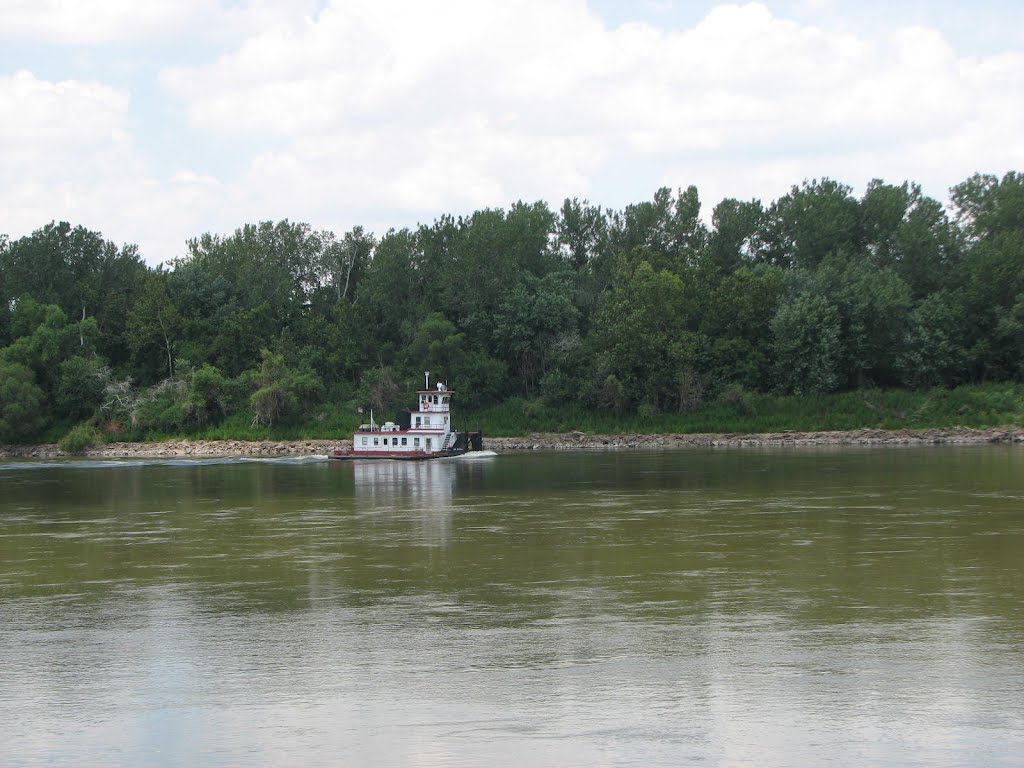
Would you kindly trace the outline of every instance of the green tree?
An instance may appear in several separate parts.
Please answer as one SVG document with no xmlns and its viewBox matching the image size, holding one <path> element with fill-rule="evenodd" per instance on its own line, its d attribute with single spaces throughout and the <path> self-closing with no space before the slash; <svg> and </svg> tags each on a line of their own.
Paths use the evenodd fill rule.
<svg viewBox="0 0 1024 768">
<path fill-rule="evenodd" d="M 0 358 L 0 442 L 15 442 L 33 437 L 45 424 L 43 413 L 45 398 L 43 391 L 36 385 L 33 373 L 27 366 Z"/>
<path fill-rule="evenodd" d="M 183 320 L 179 343 L 183 353 L 197 363 L 210 362 L 231 377 L 260 364 L 260 348 L 272 345 L 284 330 L 304 323 L 312 310 L 324 306 L 324 297 L 338 291 L 330 281 L 340 277 L 354 284 L 360 264 L 358 249 L 363 234 L 354 231 L 339 243 L 330 232 L 316 232 L 308 225 L 285 221 L 243 226 L 227 237 L 205 234 L 188 242 L 188 254 L 175 263 L 168 292 Z M 354 253 L 355 261 L 343 276 L 337 274 L 345 253 Z"/>
<path fill-rule="evenodd" d="M 753 263 L 762 248 L 761 240 L 765 223 L 765 212 L 759 200 L 744 202 L 733 199 L 726 199 L 716 206 L 712 215 L 713 228 L 708 240 L 708 255 L 714 265 L 721 271 L 728 274 L 734 272 L 744 264 Z"/>
<path fill-rule="evenodd" d="M 655 409 L 681 409 L 693 404 L 692 391 L 703 388 L 703 354 L 707 339 L 689 329 L 690 306 L 688 293 L 681 278 L 667 269 L 656 270 L 649 261 L 641 258 L 635 266 L 622 259 L 615 284 L 602 298 L 588 340 L 595 352 L 594 387 L 591 394 L 599 400 L 614 395 L 612 405 L 621 408 L 643 404 Z"/>
<path fill-rule="evenodd" d="M 860 250 L 862 240 L 861 213 L 859 203 L 851 194 L 851 188 L 828 178 L 804 182 L 773 203 L 766 215 L 763 258 L 772 263 L 785 267 L 814 268 L 829 254 L 841 251 L 856 252 Z"/>
<path fill-rule="evenodd" d="M 332 233 L 326 232 L 320 233 L 319 253 L 315 260 L 323 276 L 321 280 L 322 284 L 331 288 L 337 301 L 350 300 L 356 295 L 358 286 L 370 262 L 377 240 L 360 226 L 356 226 L 339 240 Z"/>
<path fill-rule="evenodd" d="M 99 354 L 117 365 L 127 362 L 128 351 L 124 343 L 125 324 L 129 308 L 138 294 L 147 271 L 135 245 L 125 245 L 120 249 L 99 234 L 80 226 L 72 227 L 66 222 L 52 223 L 0 249 L 0 272 L 5 276 L 0 283 L 0 300 L 7 302 L 28 295 L 39 302 L 58 306 L 70 318 L 83 320 L 87 317 L 94 317 L 99 333 L 95 341 Z"/>
<path fill-rule="evenodd" d="M 909 287 L 891 267 L 879 267 L 868 257 L 837 254 L 827 258 L 814 275 L 813 282 L 838 310 L 841 323 L 841 345 L 843 352 L 840 374 L 842 386 L 859 387 L 896 384 L 895 361 L 911 310 L 912 301 Z"/>
<path fill-rule="evenodd" d="M 432 271 L 421 269 L 422 254 L 417 234 L 407 229 L 390 231 L 382 238 L 365 270 L 365 275 L 357 290 L 357 301 L 364 326 L 372 336 L 372 343 L 376 348 L 388 347 L 392 349 L 404 346 L 412 339 L 417 325 L 427 315 L 431 291 L 424 281 Z"/>
<path fill-rule="evenodd" d="M 1012 318 L 1018 298 L 1024 291 L 1024 175 L 1011 171 L 1001 179 L 987 175 L 976 175 L 951 190 L 956 218 L 965 239 L 962 279 L 965 316 L 969 321 L 969 332 L 966 340 L 973 376 L 976 380 L 999 379 L 1020 375 L 1019 351 L 1014 334 L 1004 332 Z"/>
<path fill-rule="evenodd" d="M 312 230 L 310 225 L 283 220 L 277 223 L 266 221 L 256 225 L 245 225 L 227 237 L 205 234 L 188 242 L 188 255 L 176 264 L 176 269 L 194 270 L 205 278 L 222 277 L 242 307 L 252 308 L 267 303 L 278 323 L 284 324 L 300 313 L 313 292 L 319 287 L 325 259 L 322 253 L 325 236 Z"/>
<path fill-rule="evenodd" d="M 839 367 L 842 354 L 840 317 L 837 309 L 822 296 L 803 293 L 782 304 L 771 322 L 776 385 L 784 392 L 798 394 L 827 392 L 835 390 L 840 382 Z"/>
<path fill-rule="evenodd" d="M 158 271 L 148 276 L 139 299 L 129 314 L 126 331 L 129 347 L 138 365 L 143 369 L 153 370 L 152 366 L 146 364 L 147 356 L 157 353 L 157 359 L 162 358 L 165 364 L 168 378 L 174 379 L 174 361 L 184 322 L 180 313 L 169 295 L 167 274 Z"/>
<path fill-rule="evenodd" d="M 696 187 L 691 186 L 674 196 L 669 188 L 659 188 L 652 201 L 627 206 L 623 211 L 612 215 L 611 239 L 612 247 L 617 254 L 628 254 L 643 247 L 650 256 L 652 266 L 658 269 L 668 268 L 677 271 L 697 263 L 699 255 L 707 242 L 707 230 L 700 218 L 701 205 Z"/>
<path fill-rule="evenodd" d="M 955 298 L 945 293 L 935 293 L 921 300 L 914 309 L 900 345 L 896 365 L 900 378 L 900 383 L 910 388 L 926 388 L 943 385 L 954 385 L 963 381 L 967 367 L 968 355 L 963 343 L 964 319 L 958 303 Z"/>
<path fill-rule="evenodd" d="M 547 369 L 549 356 L 555 353 L 555 342 L 562 337 L 575 335 L 579 314 L 571 299 L 571 277 L 552 273 L 540 279 L 529 276 L 509 292 L 495 312 L 491 331 L 493 335 L 492 346 L 515 373 L 524 394 L 532 392 Z"/>
<path fill-rule="evenodd" d="M 698 293 L 699 309 L 699 331 L 712 340 L 710 380 L 714 390 L 731 383 L 752 389 L 767 389 L 770 385 L 770 353 L 772 342 L 770 323 L 785 293 L 784 271 L 771 265 L 758 265 L 754 268 L 744 267 L 707 285 Z"/>
<path fill-rule="evenodd" d="M 66 420 L 75 422 L 92 417 L 103 401 L 104 392 L 110 377 L 109 370 L 97 357 L 87 358 L 75 355 L 63 361 L 58 367 L 58 375 L 55 396 L 55 402 L 58 414 Z"/>
<path fill-rule="evenodd" d="M 61 363 L 74 355 L 89 358 L 95 355 L 96 342 L 99 333 L 95 319 L 89 318 L 77 323 L 69 323 L 66 314 L 56 305 L 39 304 L 30 297 L 24 297 L 16 302 L 12 322 L 12 343 L 0 351 L 0 358 L 26 366 L 34 372 L 36 383 L 41 387 L 50 403 L 55 399 L 59 379 Z"/>
<path fill-rule="evenodd" d="M 555 217 L 544 203 L 526 204 L 519 201 L 507 212 L 496 208 L 478 211 L 467 219 L 443 219 L 432 229 L 421 229 L 419 234 L 426 269 L 425 278 L 430 280 L 432 310 L 441 312 L 469 336 L 472 342 L 494 356 L 495 350 L 487 348 L 494 311 L 508 292 L 528 275 L 540 278 L 551 272 L 562 270 L 564 266 L 553 244 Z"/>
<path fill-rule="evenodd" d="M 310 372 L 292 370 L 285 363 L 283 356 L 264 349 L 261 353 L 262 363 L 256 375 L 257 391 L 252 394 L 250 401 L 254 413 L 253 424 L 271 426 L 276 423 L 293 423 L 307 415 L 311 408 L 322 400 L 324 392 L 322 383 Z"/>
<path fill-rule="evenodd" d="M 609 225 L 607 216 L 599 207 L 590 205 L 588 201 L 566 198 L 561 207 L 556 225 L 558 244 L 564 258 L 576 272 L 580 272 L 595 268 L 607 255 L 609 244 Z"/>
<path fill-rule="evenodd" d="M 990 174 L 976 174 L 953 188 L 951 194 L 957 222 L 970 241 L 994 239 L 1008 233 L 1024 231 L 1024 173 L 1012 171 L 1005 174 L 1002 179 Z"/>
<path fill-rule="evenodd" d="M 208 364 L 204 365 L 190 375 L 187 385 L 187 410 L 189 421 L 200 426 L 218 423 L 226 413 L 225 392 L 228 386 L 228 381 L 218 369 Z"/>
<path fill-rule="evenodd" d="M 465 333 L 459 332 L 454 324 L 439 313 L 430 313 L 420 325 L 412 342 L 406 350 L 405 368 L 412 377 L 418 377 L 420 372 L 428 370 L 439 376 L 443 375 L 451 388 L 461 393 L 460 401 L 470 407 L 496 399 L 506 378 L 506 368 L 504 364 L 489 355 L 469 338 Z"/>
</svg>

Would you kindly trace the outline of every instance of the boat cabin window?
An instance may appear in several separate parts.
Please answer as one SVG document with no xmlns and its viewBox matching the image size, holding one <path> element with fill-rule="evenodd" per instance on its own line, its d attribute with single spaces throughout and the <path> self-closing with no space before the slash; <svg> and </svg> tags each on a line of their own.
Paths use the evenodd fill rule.
<svg viewBox="0 0 1024 768">
<path fill-rule="evenodd" d="M 376 438 L 373 439 L 373 443 L 375 446 L 379 445 L 379 438 L 374 437 Z"/>
<path fill-rule="evenodd" d="M 425 450 L 429 452 L 432 448 L 432 442 L 431 438 L 426 438 L 425 441 Z"/>
<path fill-rule="evenodd" d="M 403 437 L 401 440 L 401 444 L 403 447 L 408 445 L 407 438 Z"/>
<path fill-rule="evenodd" d="M 361 438 L 361 444 L 365 446 L 366 445 L 367 445 L 368 440 L 365 436 Z"/>
<path fill-rule="evenodd" d="M 415 436 L 414 441 L 414 447 L 419 447 L 420 445 L 420 438 Z"/>
</svg>

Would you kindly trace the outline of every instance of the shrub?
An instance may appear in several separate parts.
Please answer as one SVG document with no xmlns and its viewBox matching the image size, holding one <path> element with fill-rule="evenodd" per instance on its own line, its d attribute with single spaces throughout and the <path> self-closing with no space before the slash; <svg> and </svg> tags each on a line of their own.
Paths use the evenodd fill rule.
<svg viewBox="0 0 1024 768">
<path fill-rule="evenodd" d="M 749 393 L 739 384 L 733 383 L 726 386 L 718 397 L 718 402 L 723 405 L 733 409 L 740 415 L 751 415 L 753 412 L 753 399 Z"/>
<path fill-rule="evenodd" d="M 658 409 L 657 405 L 648 402 L 644 402 L 637 408 L 637 415 L 642 421 L 649 422 L 653 421 L 658 415 Z"/>
<path fill-rule="evenodd" d="M 99 438 L 99 434 L 93 425 L 89 423 L 82 423 L 70 430 L 64 437 L 59 440 L 58 445 L 59 449 L 66 454 L 79 455 L 84 453 L 98 442 Z"/>
</svg>

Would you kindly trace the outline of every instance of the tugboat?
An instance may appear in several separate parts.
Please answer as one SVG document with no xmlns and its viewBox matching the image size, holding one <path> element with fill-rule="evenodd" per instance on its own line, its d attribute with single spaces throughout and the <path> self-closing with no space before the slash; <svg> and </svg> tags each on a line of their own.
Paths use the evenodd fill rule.
<svg viewBox="0 0 1024 768">
<path fill-rule="evenodd" d="M 430 372 L 425 372 L 425 389 L 417 391 L 417 410 L 403 409 L 398 416 L 398 422 L 387 421 L 382 425 L 376 425 L 371 413 L 370 423 L 361 425 L 353 435 L 352 450 L 336 449 L 329 454 L 330 459 L 345 460 L 381 459 L 398 460 L 425 460 L 452 457 L 483 450 L 482 432 L 458 432 L 454 430 L 450 416 L 450 404 L 455 393 L 443 382 L 438 381 L 433 389 L 430 385 Z"/>
</svg>

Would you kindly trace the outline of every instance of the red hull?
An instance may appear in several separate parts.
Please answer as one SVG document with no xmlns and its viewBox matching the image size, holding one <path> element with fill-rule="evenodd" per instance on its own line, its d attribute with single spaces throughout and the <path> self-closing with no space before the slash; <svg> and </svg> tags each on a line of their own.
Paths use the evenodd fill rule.
<svg viewBox="0 0 1024 768">
<path fill-rule="evenodd" d="M 345 451 L 338 449 L 329 453 L 329 458 L 339 460 L 395 460 L 418 461 L 450 457 L 463 454 L 465 451 L 450 450 L 427 453 L 422 452 L 360 451 Z"/>
</svg>

